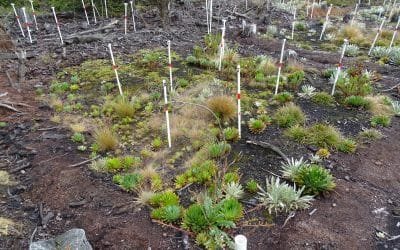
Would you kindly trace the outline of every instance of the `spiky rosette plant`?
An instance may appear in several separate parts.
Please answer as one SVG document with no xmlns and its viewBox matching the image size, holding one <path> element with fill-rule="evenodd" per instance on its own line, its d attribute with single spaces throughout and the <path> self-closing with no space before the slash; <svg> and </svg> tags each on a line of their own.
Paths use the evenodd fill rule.
<svg viewBox="0 0 400 250">
<path fill-rule="evenodd" d="M 262 133 L 265 130 L 266 126 L 266 125 L 262 120 L 258 119 L 250 119 L 249 123 L 248 121 L 248 126 L 251 133 L 258 134 Z"/>
</svg>

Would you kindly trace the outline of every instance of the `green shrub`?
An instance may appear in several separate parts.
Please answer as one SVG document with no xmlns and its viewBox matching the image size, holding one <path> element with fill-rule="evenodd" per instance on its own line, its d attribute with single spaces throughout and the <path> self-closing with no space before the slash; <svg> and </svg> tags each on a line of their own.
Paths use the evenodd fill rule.
<svg viewBox="0 0 400 250">
<path fill-rule="evenodd" d="M 258 189 L 258 185 L 257 181 L 253 180 L 255 179 L 251 179 L 246 182 L 246 190 L 250 193 L 254 194 L 257 193 Z"/>
<path fill-rule="evenodd" d="M 141 161 L 140 157 L 126 156 L 123 158 L 122 159 L 122 165 L 124 169 L 135 168 L 140 166 L 141 162 Z"/>
<path fill-rule="evenodd" d="M 240 178 L 239 174 L 235 171 L 236 172 L 229 172 L 224 175 L 224 184 L 228 184 L 233 182 L 238 183 Z"/>
<path fill-rule="evenodd" d="M 171 205 L 179 205 L 179 197 L 173 191 L 167 190 L 162 192 L 156 193 L 154 194 L 149 201 L 149 204 L 154 207 L 163 207 Z"/>
<path fill-rule="evenodd" d="M 296 125 L 287 129 L 284 133 L 287 136 L 293 140 L 299 143 L 306 143 L 306 141 L 308 137 L 308 133 L 307 128 L 306 128 L 302 126 Z"/>
<path fill-rule="evenodd" d="M 135 114 L 136 110 L 132 103 L 131 103 L 125 98 L 118 98 L 116 102 L 113 104 L 113 108 L 118 117 L 123 118 L 128 117 L 133 118 L 134 114 Z"/>
<path fill-rule="evenodd" d="M 218 143 L 214 143 L 208 146 L 208 152 L 210 157 L 216 159 L 216 158 L 220 158 L 226 155 L 230 152 L 231 148 L 231 147 L 228 143 L 224 142 L 220 142 Z"/>
<path fill-rule="evenodd" d="M 175 222 L 181 218 L 182 213 L 182 209 L 180 206 L 176 205 L 169 205 L 165 206 L 152 210 L 151 215 L 152 218 L 163 221 L 169 223 L 171 223 Z"/>
<path fill-rule="evenodd" d="M 295 71 L 295 72 L 288 75 L 287 78 L 287 83 L 289 88 L 293 90 L 297 90 L 301 83 L 304 81 L 305 75 L 304 71 L 300 70 L 299 71 Z"/>
<path fill-rule="evenodd" d="M 65 82 L 56 82 L 52 84 L 51 83 L 50 90 L 52 93 L 61 94 L 69 90 L 70 88 L 70 87 L 69 83 Z"/>
<path fill-rule="evenodd" d="M 382 138 L 383 136 L 381 132 L 375 129 L 366 129 L 362 131 L 358 135 L 360 139 L 364 141 L 371 141 Z"/>
<path fill-rule="evenodd" d="M 370 108 L 371 104 L 371 102 L 367 99 L 361 96 L 350 96 L 346 98 L 344 102 L 346 106 L 358 108 L 362 108 L 366 109 Z"/>
<path fill-rule="evenodd" d="M 317 92 L 319 93 L 315 93 L 314 96 L 312 96 L 311 100 L 316 103 L 322 105 L 329 106 L 333 106 L 335 105 L 335 101 L 334 97 L 329 94 L 325 92 Z"/>
<path fill-rule="evenodd" d="M 128 173 L 130 174 L 118 175 L 114 175 L 113 180 L 113 182 L 119 185 L 123 190 L 128 191 L 132 191 L 139 187 L 142 181 L 142 176 L 138 173 Z"/>
<path fill-rule="evenodd" d="M 71 140 L 74 142 L 79 143 L 83 143 L 85 140 L 85 138 L 83 134 L 78 132 L 76 132 L 72 135 Z"/>
<path fill-rule="evenodd" d="M 349 69 L 348 72 L 349 70 L 351 76 L 349 78 L 341 79 L 341 80 L 337 82 L 337 88 L 339 92 L 340 92 L 346 97 L 354 95 L 355 96 L 365 96 L 371 93 L 372 91 L 372 87 L 370 78 L 365 74 L 359 72 L 358 69 Z"/>
<path fill-rule="evenodd" d="M 347 153 L 354 153 L 356 149 L 357 145 L 355 141 L 348 139 L 344 139 L 338 144 L 337 149 L 342 152 Z"/>
<path fill-rule="evenodd" d="M 287 103 L 293 100 L 293 95 L 291 93 L 287 92 L 282 92 L 274 96 L 274 99 L 278 102 L 282 104 Z"/>
<path fill-rule="evenodd" d="M 262 133 L 265 129 L 266 128 L 266 124 L 262 121 L 257 119 L 250 119 L 248 123 L 248 125 L 250 132 L 255 133 L 253 134 L 258 134 Z"/>
<path fill-rule="evenodd" d="M 155 137 L 157 138 L 154 138 L 151 144 L 152 148 L 155 150 L 157 150 L 161 148 L 163 144 L 163 142 L 161 138 L 159 137 Z"/>
<path fill-rule="evenodd" d="M 295 183 L 299 185 L 304 187 L 304 192 L 308 194 L 317 195 L 324 192 L 331 191 L 336 187 L 336 185 L 330 172 L 324 168 L 318 165 L 313 164 L 308 167 L 301 168 L 299 172 L 294 179 Z"/>
<path fill-rule="evenodd" d="M 282 162 L 281 169 L 282 167 L 281 173 L 282 171 L 282 177 L 290 180 L 294 180 L 297 175 L 299 174 L 300 170 L 304 168 L 309 166 L 309 165 L 305 160 L 304 162 L 303 157 L 298 160 L 294 159 L 295 158 L 287 159 L 287 162 Z"/>
<path fill-rule="evenodd" d="M 263 72 L 257 72 L 255 76 L 255 81 L 260 83 L 264 83 L 266 80 L 266 78 Z"/>
<path fill-rule="evenodd" d="M 226 220 L 232 221 L 236 221 L 240 219 L 243 215 L 243 208 L 240 202 L 237 200 L 233 198 L 228 198 L 230 199 L 226 199 L 222 200 L 218 206 L 219 206 L 220 211 Z"/>
<path fill-rule="evenodd" d="M 297 106 L 291 103 L 284 106 L 278 109 L 274 116 L 274 120 L 277 124 L 278 126 L 283 127 L 291 127 L 300 124 L 304 124 L 306 118 L 300 107 Z"/>
<path fill-rule="evenodd" d="M 207 229 L 209 225 L 209 222 L 205 215 L 203 211 L 203 206 L 200 204 L 191 204 L 185 212 L 183 220 L 183 227 L 192 231 L 198 233 Z"/>
<path fill-rule="evenodd" d="M 107 170 L 111 172 L 115 172 L 120 170 L 123 169 L 123 165 L 121 160 L 117 157 L 112 157 L 114 158 L 107 158 L 106 161 L 105 165 Z"/>
<path fill-rule="evenodd" d="M 380 126 L 385 127 L 389 126 L 391 122 L 391 118 L 389 116 L 383 115 L 379 115 L 377 116 L 373 116 L 371 119 L 371 125 L 374 127 Z"/>
<path fill-rule="evenodd" d="M 230 127 L 223 129 L 223 133 L 225 140 L 235 142 L 239 139 L 239 133 L 237 128 Z"/>
<path fill-rule="evenodd" d="M 334 127 L 330 125 L 320 124 L 314 124 L 313 126 L 308 129 L 308 134 L 307 143 L 311 144 L 312 145 L 324 148 L 337 148 L 337 146 L 341 141 L 341 133 Z"/>
<path fill-rule="evenodd" d="M 177 176 L 176 179 L 175 183 L 178 188 L 183 186 L 189 183 L 198 183 L 203 184 L 207 182 L 210 182 L 212 179 L 216 174 L 217 170 L 217 166 L 214 161 L 210 160 L 199 162 L 194 163 L 191 167 L 182 174 Z"/>
</svg>

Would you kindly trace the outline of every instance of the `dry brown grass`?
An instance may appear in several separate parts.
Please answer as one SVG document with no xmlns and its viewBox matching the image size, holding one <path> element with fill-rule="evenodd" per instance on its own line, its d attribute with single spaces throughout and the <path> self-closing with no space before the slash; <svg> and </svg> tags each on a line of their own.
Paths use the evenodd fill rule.
<svg viewBox="0 0 400 250">
<path fill-rule="evenodd" d="M 349 8 L 342 8 L 333 6 L 331 11 L 330 16 L 337 16 L 341 17 L 350 12 L 352 10 Z M 313 14 L 313 18 L 317 18 L 315 19 L 321 18 L 325 18 L 328 10 L 328 7 L 324 8 L 319 7 L 315 7 L 314 10 Z"/>
<path fill-rule="evenodd" d="M 131 103 L 125 98 L 119 98 L 113 105 L 114 110 L 117 115 L 121 118 L 130 117 L 131 119 L 134 115 L 136 110 L 135 109 Z"/>
<path fill-rule="evenodd" d="M 118 147 L 119 143 L 117 135 L 109 128 L 108 127 L 104 127 L 95 131 L 95 140 L 98 145 L 100 150 L 103 151 L 109 151 L 114 150 Z"/>
<path fill-rule="evenodd" d="M 232 98 L 228 96 L 215 96 L 210 98 L 207 102 L 207 106 L 223 121 L 228 121 L 236 117 L 237 107 L 236 109 L 236 104 Z"/>
<path fill-rule="evenodd" d="M 358 43 L 363 40 L 364 40 L 364 35 L 362 29 L 356 25 L 344 25 L 339 31 L 338 37 L 345 39 L 347 39 L 352 43 Z"/>
<path fill-rule="evenodd" d="M 393 113 L 392 107 L 386 104 L 385 103 L 385 98 L 387 98 L 383 95 L 379 95 L 375 96 L 367 96 L 366 99 L 370 102 L 370 106 L 369 111 L 374 115 L 392 115 Z"/>
<path fill-rule="evenodd" d="M 15 224 L 12 220 L 2 217 L 0 217 L 0 235 L 6 236 L 11 234 L 12 231 L 15 231 L 14 226 L 15 228 Z"/>
</svg>

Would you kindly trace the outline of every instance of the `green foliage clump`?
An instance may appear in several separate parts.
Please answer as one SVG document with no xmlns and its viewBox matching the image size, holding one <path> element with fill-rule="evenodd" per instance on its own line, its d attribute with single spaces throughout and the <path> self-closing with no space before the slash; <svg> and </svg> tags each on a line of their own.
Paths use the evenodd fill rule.
<svg viewBox="0 0 400 250">
<path fill-rule="evenodd" d="M 293 96 L 291 93 L 287 92 L 282 92 L 274 96 L 274 99 L 278 102 L 282 104 L 287 103 L 292 101 L 294 97 Z"/>
<path fill-rule="evenodd" d="M 259 134 L 263 132 L 265 130 L 266 126 L 265 122 L 261 121 L 263 120 L 255 119 L 250 119 L 248 123 L 249 131 L 255 134 Z"/>
<path fill-rule="evenodd" d="M 335 105 L 335 101 L 334 97 L 329 94 L 325 92 L 317 92 L 319 93 L 315 93 L 311 98 L 312 101 L 318 104 L 326 106 L 333 106 Z"/>
<path fill-rule="evenodd" d="M 76 132 L 72 135 L 71 140 L 74 142 L 79 143 L 83 143 L 85 140 L 85 138 L 83 134 L 78 132 Z"/>
<path fill-rule="evenodd" d="M 206 161 L 195 163 L 184 173 L 182 175 L 178 175 L 176 178 L 176 184 L 177 188 L 179 188 L 187 184 L 188 183 L 198 183 L 203 184 L 207 182 L 210 182 L 217 172 L 217 166 L 214 161 L 210 160 L 206 160 Z"/>
<path fill-rule="evenodd" d="M 351 96 L 365 96 L 371 93 L 372 91 L 371 79 L 370 78 L 367 74 L 363 73 L 361 69 L 357 68 L 352 68 L 347 71 L 349 76 L 350 77 L 339 77 L 339 79 L 337 83 L 337 88 L 340 93 L 344 96 L 346 97 Z"/>
<path fill-rule="evenodd" d="M 152 148 L 155 150 L 157 150 L 161 148 L 163 144 L 163 142 L 161 138 L 159 137 L 155 137 L 157 138 L 154 138 L 151 144 Z"/>
<path fill-rule="evenodd" d="M 274 120 L 277 124 L 278 126 L 283 127 L 291 127 L 300 124 L 304 124 L 306 118 L 301 108 L 292 103 L 290 103 L 278 109 L 274 116 Z"/>
<path fill-rule="evenodd" d="M 128 191 L 133 191 L 140 186 L 143 178 L 142 177 L 139 173 L 127 173 L 129 174 L 119 175 L 121 174 L 114 175 L 113 180 L 113 182 L 119 185 L 123 190 Z"/>
<path fill-rule="evenodd" d="M 227 127 L 229 128 L 225 128 L 223 131 L 224 138 L 228 141 L 236 142 L 239 138 L 239 132 L 237 128 L 231 127 Z"/>
<path fill-rule="evenodd" d="M 308 194 L 317 195 L 324 192 L 331 191 L 336 187 L 336 185 L 330 172 L 324 168 L 318 165 L 313 164 L 308 167 L 301 168 L 296 176 L 294 176 L 293 181 L 300 186 L 304 187 L 304 192 Z"/>
<path fill-rule="evenodd" d="M 231 149 L 231 147 L 228 143 L 224 142 L 217 142 L 219 143 L 214 143 L 208 146 L 208 153 L 210 157 L 214 159 L 223 157 L 229 153 Z"/>
<path fill-rule="evenodd" d="M 346 106 L 357 108 L 361 108 L 368 109 L 371 107 L 371 102 L 367 99 L 361 96 L 350 96 L 346 98 L 344 102 Z"/>
<path fill-rule="evenodd" d="M 60 94 L 64 93 L 70 89 L 70 87 L 69 83 L 65 82 L 53 82 L 55 83 L 51 84 L 50 89 L 51 92 L 56 94 Z"/>
<path fill-rule="evenodd" d="M 237 171 L 233 171 L 235 172 L 229 172 L 224 175 L 224 184 L 228 184 L 233 182 L 234 183 L 238 183 L 240 178 L 240 177 Z"/>
<path fill-rule="evenodd" d="M 341 142 L 337 145 L 337 149 L 342 152 L 345 153 L 354 153 L 356 151 L 357 143 L 354 141 L 350 139 L 343 139 L 345 140 L 341 140 Z"/>
<path fill-rule="evenodd" d="M 107 158 L 106 161 L 105 165 L 107 170 L 111 172 L 115 172 L 120 170 L 123 169 L 123 165 L 121 159 L 117 157 L 112 157 L 114 158 Z"/>
<path fill-rule="evenodd" d="M 168 223 L 172 223 L 177 221 L 181 218 L 182 214 L 182 208 L 178 205 L 166 205 L 168 206 L 163 206 L 156 209 L 152 210 L 151 215 L 152 218 L 163 221 Z"/>
<path fill-rule="evenodd" d="M 246 186 L 245 187 L 248 192 L 253 194 L 256 193 L 257 193 L 258 189 L 258 185 L 257 181 L 253 180 L 255 179 L 251 179 L 246 182 Z"/>
<path fill-rule="evenodd" d="M 378 116 L 373 116 L 371 119 L 371 125 L 374 127 L 380 126 L 385 127 L 389 126 L 391 122 L 391 118 L 389 116 L 385 115 L 376 115 Z"/>
<path fill-rule="evenodd" d="M 284 133 L 287 136 L 293 140 L 299 143 L 306 143 L 306 141 L 308 137 L 308 133 L 307 128 L 306 128 L 302 126 L 296 125 L 287 129 Z"/>
<path fill-rule="evenodd" d="M 118 100 L 113 104 L 113 108 L 118 117 L 123 118 L 130 117 L 128 118 L 133 118 L 134 114 L 135 114 L 136 110 L 133 104 L 129 102 L 126 98 L 118 98 Z"/>
<path fill-rule="evenodd" d="M 341 141 L 342 136 L 341 135 L 339 131 L 334 127 L 330 125 L 322 124 L 314 124 L 313 126 L 308 129 L 308 135 L 307 142 L 312 145 L 325 148 L 336 148 L 337 146 Z"/>
<path fill-rule="evenodd" d="M 383 137 L 382 133 L 379 131 L 375 129 L 366 129 L 362 131 L 361 131 L 358 136 L 362 141 L 371 141 L 379 139 Z"/>
<path fill-rule="evenodd" d="M 170 190 L 165 190 L 167 191 L 160 192 L 153 195 L 149 201 L 149 204 L 154 207 L 163 207 L 171 205 L 179 205 L 179 197 L 174 192 Z"/>
<path fill-rule="evenodd" d="M 297 90 L 300 85 L 304 80 L 305 76 L 305 74 L 303 70 L 299 70 L 292 73 L 287 76 L 287 83 L 289 88 L 293 90 Z"/>
<path fill-rule="evenodd" d="M 221 201 L 219 205 L 220 213 L 222 213 L 224 217 L 225 220 L 236 221 L 240 219 L 243 215 L 243 208 L 240 202 L 237 200 L 233 198 L 228 198 L 230 199 L 225 199 Z"/>
</svg>

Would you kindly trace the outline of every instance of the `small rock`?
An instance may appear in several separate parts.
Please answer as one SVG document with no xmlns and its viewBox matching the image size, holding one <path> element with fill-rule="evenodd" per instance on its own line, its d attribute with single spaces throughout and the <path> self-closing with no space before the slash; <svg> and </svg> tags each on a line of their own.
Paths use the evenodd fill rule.
<svg viewBox="0 0 400 250">
<path fill-rule="evenodd" d="M 346 175 L 345 178 L 345 180 L 350 181 L 350 177 Z"/>
<path fill-rule="evenodd" d="M 29 249 L 32 250 L 45 250 L 68 249 L 91 250 L 93 249 L 86 237 L 84 229 L 71 229 L 65 233 L 56 237 L 52 239 L 34 242 L 35 243 L 30 244 Z"/>
<path fill-rule="evenodd" d="M 381 161 L 375 161 L 374 163 L 379 166 L 383 164 Z"/>
<path fill-rule="evenodd" d="M 167 237 L 167 233 L 163 233 L 163 237 Z"/>
<path fill-rule="evenodd" d="M 334 203 L 333 202 L 332 207 L 336 207 L 337 205 L 338 204 Z"/>
</svg>

